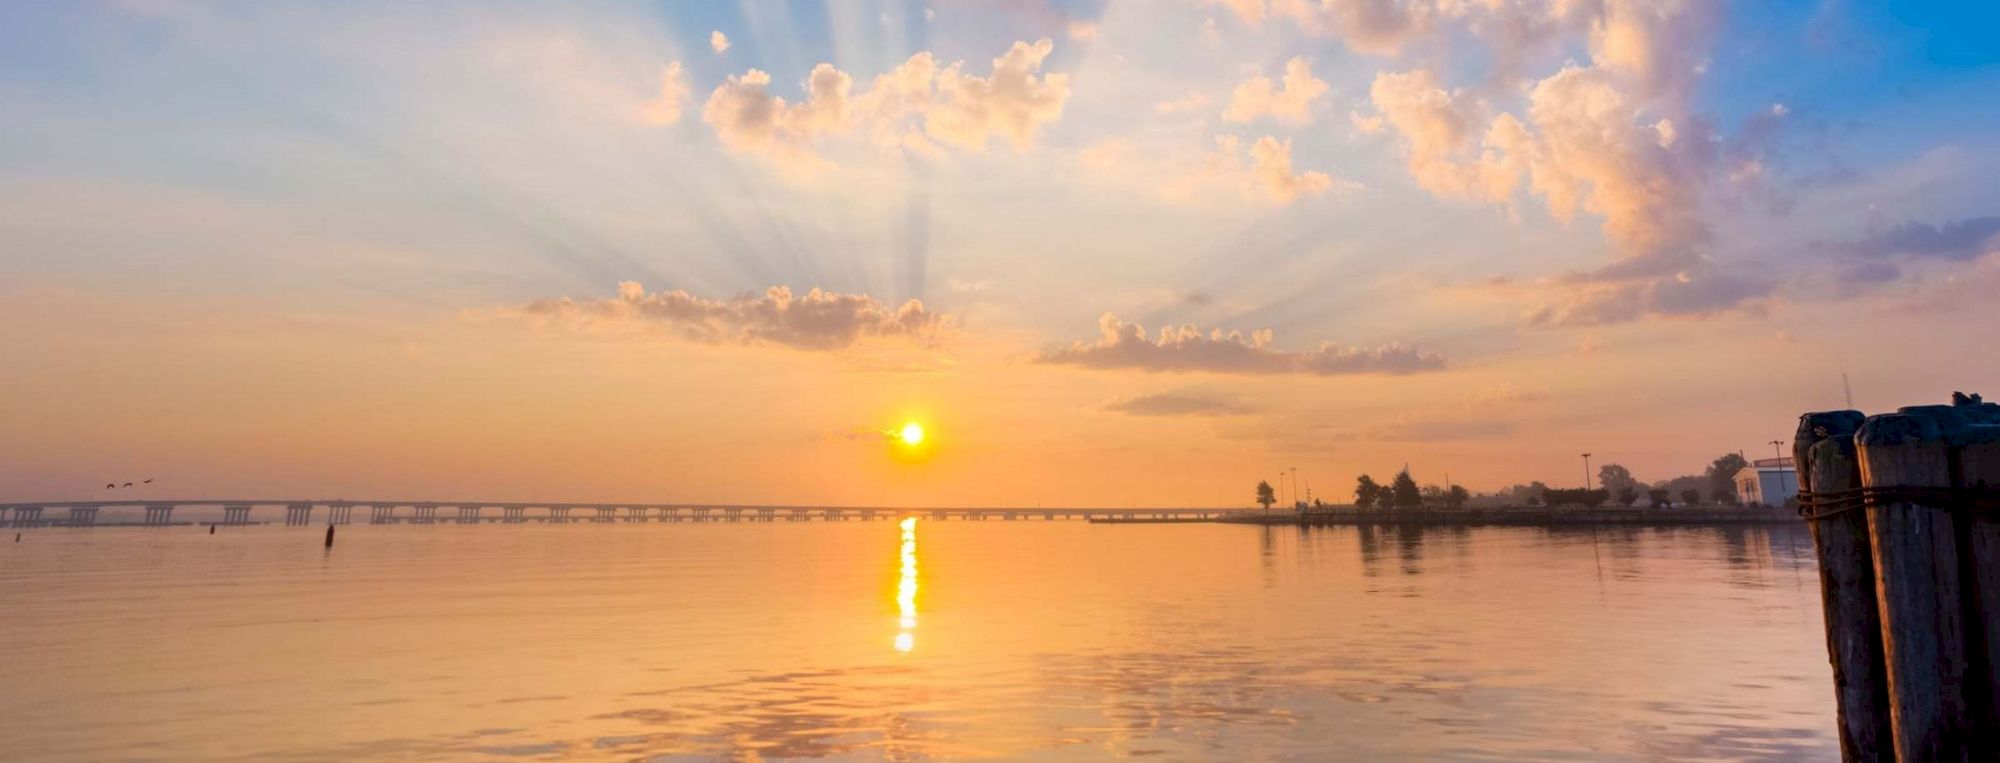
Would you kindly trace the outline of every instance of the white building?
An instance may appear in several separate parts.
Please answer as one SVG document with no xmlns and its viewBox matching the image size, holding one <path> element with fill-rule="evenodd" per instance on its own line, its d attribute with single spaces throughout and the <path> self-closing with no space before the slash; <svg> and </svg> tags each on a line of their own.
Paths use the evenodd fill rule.
<svg viewBox="0 0 2000 763">
<path fill-rule="evenodd" d="M 1799 487 L 1794 465 L 1790 459 L 1780 458 L 1756 459 L 1736 475 L 1738 497 L 1745 504 L 1756 503 L 1773 506 L 1783 506 L 1797 495 Z"/>
</svg>

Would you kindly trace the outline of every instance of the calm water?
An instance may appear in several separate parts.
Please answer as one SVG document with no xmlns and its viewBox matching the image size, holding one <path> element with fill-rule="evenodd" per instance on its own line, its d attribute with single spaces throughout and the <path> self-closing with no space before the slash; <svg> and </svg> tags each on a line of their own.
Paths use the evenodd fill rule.
<svg viewBox="0 0 2000 763">
<path fill-rule="evenodd" d="M 1266 529 L 1224 525 L 1102 526 L 1063 522 L 922 522 L 909 534 L 892 522 L 608 526 L 346 527 L 329 555 L 314 528 L 36 530 L 0 549 L 0 708 L 7 760 L 923 759 L 949 757 L 1056 760 L 1148 755 L 1168 759 L 1837 759 L 1831 697 L 1809 541 L 1802 527 L 1547 531 L 1534 529 Z"/>
</svg>

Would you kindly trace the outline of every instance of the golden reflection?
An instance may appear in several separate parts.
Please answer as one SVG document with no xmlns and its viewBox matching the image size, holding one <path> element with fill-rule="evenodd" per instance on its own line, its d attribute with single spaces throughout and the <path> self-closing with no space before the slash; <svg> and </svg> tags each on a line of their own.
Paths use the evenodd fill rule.
<svg viewBox="0 0 2000 763">
<path fill-rule="evenodd" d="M 897 594 L 899 614 L 899 632 L 894 641 L 894 646 L 897 651 L 906 653 L 912 651 L 914 644 L 914 631 L 917 621 L 916 598 L 918 582 L 916 547 L 916 526 L 918 521 L 917 517 L 906 517 L 901 522 L 900 573 Z"/>
</svg>

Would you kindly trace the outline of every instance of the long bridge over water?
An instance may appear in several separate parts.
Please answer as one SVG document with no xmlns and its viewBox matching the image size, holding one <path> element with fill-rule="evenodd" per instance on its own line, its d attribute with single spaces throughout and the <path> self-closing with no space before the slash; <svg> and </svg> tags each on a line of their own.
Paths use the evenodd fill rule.
<svg viewBox="0 0 2000 763">
<path fill-rule="evenodd" d="M 0 527 L 92 527 L 106 525 L 165 527 L 175 525 L 174 511 L 188 508 L 221 509 L 221 519 L 201 524 L 246 525 L 266 523 L 253 518 L 253 512 L 282 510 L 283 525 L 294 526 L 364 522 L 371 524 L 470 524 L 803 521 L 863 521 L 917 516 L 940 520 L 988 520 L 1191 519 L 1227 516 L 1245 510 L 1213 508 L 920 508 L 692 503 L 425 501 L 240 499 L 155 499 L 145 500 L 33 502 L 0 504 Z M 115 514 L 128 514 L 139 521 L 112 522 Z"/>
</svg>

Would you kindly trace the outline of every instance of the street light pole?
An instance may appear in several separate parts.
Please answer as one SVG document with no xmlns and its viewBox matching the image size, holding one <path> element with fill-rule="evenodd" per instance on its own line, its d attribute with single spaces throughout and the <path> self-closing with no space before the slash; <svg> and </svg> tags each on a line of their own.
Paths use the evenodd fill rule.
<svg viewBox="0 0 2000 763">
<path fill-rule="evenodd" d="M 1589 466 L 1589 460 L 1592 454 L 1587 452 L 1581 454 L 1586 482 L 1586 490 L 1591 489 L 1591 478 Z"/>
<path fill-rule="evenodd" d="M 1774 440 L 1769 442 L 1774 446 L 1774 458 L 1782 458 L 1781 446 L 1785 442 L 1782 440 Z"/>
</svg>

